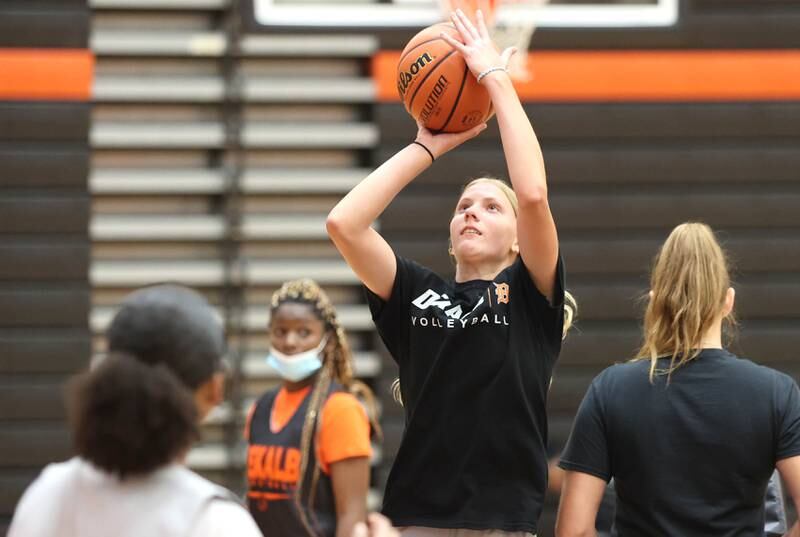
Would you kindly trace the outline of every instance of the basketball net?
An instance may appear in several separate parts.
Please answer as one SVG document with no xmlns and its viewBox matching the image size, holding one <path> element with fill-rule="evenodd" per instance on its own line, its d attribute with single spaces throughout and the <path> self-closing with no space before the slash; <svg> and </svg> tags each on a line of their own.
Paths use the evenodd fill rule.
<svg viewBox="0 0 800 537">
<path fill-rule="evenodd" d="M 495 15 L 500 4 L 527 4 L 535 12 L 544 7 L 551 0 L 439 0 L 445 16 L 445 20 L 449 20 L 449 13 L 459 8 L 474 22 L 477 8 L 482 10 L 493 39 L 501 51 L 512 46 L 517 47 L 517 53 L 512 56 L 508 66 L 510 76 L 516 81 L 531 81 L 534 76 L 533 67 L 530 62 L 528 53 L 531 39 L 536 29 L 536 23 L 511 17 L 503 21 L 498 21 Z"/>
</svg>

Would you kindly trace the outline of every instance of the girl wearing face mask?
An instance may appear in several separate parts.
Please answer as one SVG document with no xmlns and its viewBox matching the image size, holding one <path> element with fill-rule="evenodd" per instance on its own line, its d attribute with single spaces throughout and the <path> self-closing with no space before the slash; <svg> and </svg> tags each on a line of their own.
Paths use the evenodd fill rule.
<svg viewBox="0 0 800 537">
<path fill-rule="evenodd" d="M 350 536 L 355 525 L 366 520 L 366 499 L 369 485 L 370 431 L 380 434 L 373 394 L 366 385 L 353 379 L 351 352 L 332 303 L 316 283 L 307 279 L 286 282 L 272 297 L 269 330 L 270 352 L 266 359 L 283 379 L 282 385 L 259 398 L 250 410 L 245 430 L 248 446 L 248 506 L 263 533 L 270 535 L 337 537 Z"/>
<path fill-rule="evenodd" d="M 504 67 L 513 50 L 498 53 L 479 15 L 476 26 L 460 12 L 452 15 L 462 41 L 444 36 L 491 95 L 512 186 L 488 177 L 470 182 L 462 192 L 450 220 L 451 253 L 456 263 L 454 279 L 444 277 L 397 254 L 372 225 L 395 197 L 438 158 L 480 132 L 486 125 L 458 134 L 435 134 L 420 126 L 415 140 L 370 174 L 338 203 L 328 217 L 327 227 L 334 244 L 369 291 L 370 308 L 379 333 L 400 369 L 398 390 L 406 411 L 406 428 L 385 489 L 383 511 L 408 536 L 445 536 L 535 534 L 547 483 L 547 392 L 564 335 L 576 306 L 566 292 L 555 223 L 549 207 L 543 157 L 534 131 Z"/>
</svg>

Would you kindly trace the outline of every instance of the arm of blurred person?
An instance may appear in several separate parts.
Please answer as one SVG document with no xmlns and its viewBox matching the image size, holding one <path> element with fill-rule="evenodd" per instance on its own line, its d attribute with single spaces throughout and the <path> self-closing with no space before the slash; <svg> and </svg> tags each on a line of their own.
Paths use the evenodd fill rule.
<svg viewBox="0 0 800 537">
<path fill-rule="evenodd" d="M 766 489 L 764 506 L 765 510 L 765 537 L 779 537 L 785 534 L 788 528 L 783 488 L 781 484 L 780 475 L 776 468 L 771 476 Z"/>
<path fill-rule="evenodd" d="M 574 471 L 565 471 L 564 475 L 563 484 L 556 525 L 556 537 L 597 537 L 595 526 L 596 517 L 606 488 L 606 481 L 590 474 Z"/>
<path fill-rule="evenodd" d="M 366 518 L 366 499 L 368 491 L 370 470 L 368 457 L 357 457 L 347 459 L 331 464 L 331 477 L 337 513 L 337 524 L 336 537 L 348 537 L 352 535 L 355 525 L 359 522 L 363 522 Z"/>
<path fill-rule="evenodd" d="M 361 522 L 357 523 L 352 532 L 352 537 L 400 537 L 399 531 L 392 527 L 390 521 L 385 517 L 377 513 L 371 513 L 367 518 L 367 523 Z"/>
<path fill-rule="evenodd" d="M 786 485 L 788 495 L 792 498 L 795 507 L 800 513 L 800 456 L 795 456 L 778 461 L 776 465 L 781 477 Z M 785 535 L 785 537 L 800 537 L 800 522 L 796 522 Z"/>
<path fill-rule="evenodd" d="M 558 466 L 558 457 L 548 460 L 548 492 L 556 495 L 560 495 L 562 489 L 565 471 Z"/>
</svg>

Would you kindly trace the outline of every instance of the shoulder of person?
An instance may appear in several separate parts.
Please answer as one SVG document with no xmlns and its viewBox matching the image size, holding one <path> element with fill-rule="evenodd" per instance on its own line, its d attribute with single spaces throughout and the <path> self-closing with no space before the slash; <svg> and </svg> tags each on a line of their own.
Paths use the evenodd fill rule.
<svg viewBox="0 0 800 537">
<path fill-rule="evenodd" d="M 395 253 L 398 274 L 409 278 L 418 279 L 437 278 L 445 281 L 446 279 L 436 272 L 427 266 L 420 263 L 414 260 Z"/>
<path fill-rule="evenodd" d="M 216 498 L 240 505 L 241 502 L 235 494 L 226 488 L 213 482 L 182 465 L 174 465 L 173 472 L 171 473 L 175 488 L 184 490 L 194 494 L 205 495 L 211 498 Z"/>
<path fill-rule="evenodd" d="M 537 298 L 534 302 L 546 307 L 551 310 L 556 311 L 565 305 L 563 296 L 565 289 L 563 262 L 560 253 L 557 262 L 555 276 L 555 284 L 553 290 L 555 303 L 553 303 L 539 290 L 532 278 L 529 270 L 521 256 L 517 256 L 514 262 L 501 271 L 495 280 L 501 279 L 506 280 L 513 285 L 522 284 L 524 289 Z"/>
<path fill-rule="evenodd" d="M 421 288 L 434 286 L 441 287 L 448 284 L 448 280 L 438 274 L 431 269 L 415 261 L 396 254 L 397 271 L 392 288 L 391 298 L 395 301 L 400 298 L 406 293 L 413 293 L 417 291 Z M 364 286 L 369 302 L 374 307 L 373 301 L 377 300 L 377 304 L 384 302 L 368 288 Z"/>
<path fill-rule="evenodd" d="M 55 534 L 52 519 L 41 518 L 43 506 L 47 506 L 53 516 L 57 516 L 65 494 L 74 489 L 73 481 L 76 474 L 78 466 L 75 458 L 65 462 L 49 464 L 42 471 L 27 487 L 17 503 L 8 530 L 8 537 L 33 537 Z"/>
<path fill-rule="evenodd" d="M 775 383 L 789 387 L 795 383 L 795 380 L 789 375 L 771 367 L 766 365 L 760 364 L 750 359 L 736 355 L 727 351 L 726 352 L 732 358 L 729 365 L 746 378 L 748 382 L 754 382 Z"/>
<path fill-rule="evenodd" d="M 324 404 L 322 410 L 323 416 L 327 418 L 331 417 L 335 418 L 337 416 L 354 414 L 360 416 L 366 416 L 366 411 L 361 401 L 354 395 L 346 391 L 333 391 Z"/>
<path fill-rule="evenodd" d="M 780 393 L 784 394 L 788 397 L 790 392 L 797 389 L 798 387 L 796 380 L 790 375 L 767 366 L 758 366 L 769 372 L 779 395 Z"/>
<path fill-rule="evenodd" d="M 772 369 L 773 373 L 776 377 L 778 382 L 782 385 L 789 389 L 797 386 L 797 381 L 790 375 L 786 373 Z"/>
<path fill-rule="evenodd" d="M 232 501 L 212 500 L 208 505 L 199 518 L 191 537 L 222 537 L 232 535 L 239 537 L 263 537 L 249 512 L 241 505 Z"/>
<path fill-rule="evenodd" d="M 42 506 L 49 506 L 56 517 L 60 508 L 75 492 L 77 483 L 85 472 L 101 475 L 89 463 L 78 457 L 74 457 L 66 461 L 47 465 L 33 482 L 26 489 L 16 505 L 9 530 L 9 537 L 23 537 L 55 535 L 53 525 L 59 523 L 57 518 L 41 518 Z"/>
<path fill-rule="evenodd" d="M 88 468 L 94 468 L 90 463 L 76 456 L 65 461 L 55 463 L 51 463 L 44 467 L 40 475 L 41 478 L 54 479 L 62 479 L 67 478 L 78 473 L 83 469 Z"/>
<path fill-rule="evenodd" d="M 25 492 L 25 496 L 32 499 L 43 494 L 51 497 L 54 491 L 62 487 L 69 487 L 71 482 L 79 473 L 84 466 L 90 465 L 78 457 L 73 458 L 62 462 L 48 464 L 31 484 Z"/>
<path fill-rule="evenodd" d="M 630 360 L 616 363 L 609 366 L 598 374 L 593 381 L 594 384 L 607 384 L 624 381 L 629 378 L 644 375 L 644 379 L 648 379 L 650 364 L 650 360 Z"/>
</svg>

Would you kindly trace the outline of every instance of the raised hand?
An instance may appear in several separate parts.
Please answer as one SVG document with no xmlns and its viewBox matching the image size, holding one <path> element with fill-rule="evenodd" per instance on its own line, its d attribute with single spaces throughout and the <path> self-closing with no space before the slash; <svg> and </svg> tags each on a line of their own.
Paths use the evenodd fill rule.
<svg viewBox="0 0 800 537">
<path fill-rule="evenodd" d="M 445 33 L 439 35 L 461 54 L 472 73 L 476 77 L 492 68 L 506 68 L 511 57 L 517 50 L 513 47 L 509 47 L 501 53 L 491 39 L 481 10 L 476 10 L 476 25 L 471 20 L 459 9 L 451 14 L 451 19 L 460 35 L 462 43 Z"/>
<path fill-rule="evenodd" d="M 434 158 L 438 158 L 442 155 L 474 137 L 484 130 L 488 126 L 484 123 L 476 126 L 469 130 L 458 133 L 446 133 L 434 134 L 421 123 L 417 121 L 418 131 L 415 141 L 421 143 L 432 153 Z"/>
</svg>

